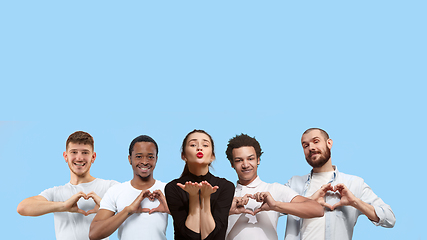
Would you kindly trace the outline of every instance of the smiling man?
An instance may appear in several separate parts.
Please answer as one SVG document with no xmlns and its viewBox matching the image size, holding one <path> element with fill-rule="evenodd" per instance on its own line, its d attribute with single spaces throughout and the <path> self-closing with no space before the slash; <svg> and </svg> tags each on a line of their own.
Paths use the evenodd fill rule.
<svg viewBox="0 0 427 240">
<path fill-rule="evenodd" d="M 90 169 L 96 158 L 96 154 L 94 151 L 94 141 L 91 135 L 82 131 L 77 131 L 69 136 L 66 142 L 66 151 L 62 154 L 69 167 L 70 171 L 70 182 L 65 185 L 51 188 L 44 191 L 38 195 L 23 200 L 18 206 L 17 210 L 19 214 L 26 216 L 38 216 L 50 213 L 54 213 L 55 234 L 57 240 L 85 240 L 89 239 L 89 228 L 95 214 L 98 210 L 101 199 L 106 191 L 113 185 L 119 183 L 112 180 L 105 180 L 94 177 L 90 175 Z"/>
<path fill-rule="evenodd" d="M 255 139 L 245 134 L 241 134 L 229 140 L 226 152 L 227 157 L 238 176 L 238 180 L 232 205 L 230 209 L 226 240 L 237 239 L 277 240 L 277 226 L 278 218 L 283 214 L 292 214 L 300 217 L 307 218 L 318 217 L 323 216 L 323 210 L 321 205 L 312 200 L 301 196 L 288 187 L 278 183 L 269 184 L 262 181 L 257 174 L 258 165 L 260 164 L 260 157 L 262 153 L 259 142 Z"/>
<path fill-rule="evenodd" d="M 312 167 L 311 173 L 304 176 L 294 176 L 288 181 L 287 185 L 300 194 L 307 196 L 321 204 L 325 209 L 325 213 L 323 217 L 303 220 L 296 216 L 288 215 L 286 232 L 285 237 L 286 240 L 325 240 L 352 240 L 353 230 L 359 215 L 366 215 L 375 225 L 390 228 L 394 226 L 395 222 L 395 217 L 389 205 L 385 204 L 360 177 L 346 174 L 338 171 L 337 167 L 332 165 L 331 156 L 331 150 L 333 142 L 324 130 L 317 128 L 309 128 L 302 135 L 301 142 L 307 163 Z"/>
<path fill-rule="evenodd" d="M 166 184 L 154 179 L 153 174 L 158 157 L 158 145 L 150 136 L 142 135 L 134 139 L 130 144 L 128 160 L 133 170 L 133 179 L 113 187 L 107 192 L 101 202 L 101 206 L 90 227 L 90 240 L 100 239 L 109 236 L 118 228 L 118 237 L 122 240 L 144 239 L 161 240 L 166 240 L 166 234 L 167 220 L 169 211 L 164 194 L 164 188 Z"/>
</svg>

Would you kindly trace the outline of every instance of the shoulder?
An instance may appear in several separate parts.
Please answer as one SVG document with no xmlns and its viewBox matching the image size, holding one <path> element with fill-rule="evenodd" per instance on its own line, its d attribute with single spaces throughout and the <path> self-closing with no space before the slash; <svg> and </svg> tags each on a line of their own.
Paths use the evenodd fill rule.
<svg viewBox="0 0 427 240">
<path fill-rule="evenodd" d="M 211 182 L 214 182 L 218 184 L 219 185 L 225 186 L 228 187 L 232 187 L 234 190 L 234 186 L 235 187 L 233 183 L 225 178 L 223 178 L 212 175 L 212 179 L 213 181 Z"/>
<path fill-rule="evenodd" d="M 95 180 L 97 184 L 103 185 L 110 186 L 110 187 L 121 183 L 117 182 L 119 181 L 112 180 L 108 180 L 97 178 Z"/>
<path fill-rule="evenodd" d="M 180 179 L 175 179 L 171 181 L 164 185 L 166 186 L 164 188 L 166 192 L 167 190 L 168 189 L 173 189 L 178 187 L 177 184 L 178 183 L 182 182 L 178 180 Z"/>
<path fill-rule="evenodd" d="M 154 188 L 157 189 L 161 189 L 163 191 L 165 189 L 166 183 L 159 181 L 161 180 L 156 180 L 155 185 L 154 183 Z"/>
<path fill-rule="evenodd" d="M 364 181 L 364 179 L 358 176 L 354 175 L 346 174 L 347 173 L 338 172 L 337 176 L 337 180 L 341 182 L 347 183 L 347 184 L 355 182 L 356 183 L 363 183 Z"/>
<path fill-rule="evenodd" d="M 305 174 L 307 175 L 301 175 L 303 176 L 296 175 L 292 177 L 288 180 L 288 184 L 297 183 L 304 182 L 308 179 L 309 175 L 310 174 Z"/>
<path fill-rule="evenodd" d="M 130 183 L 131 182 L 127 181 L 122 183 L 117 183 L 115 184 L 106 191 L 108 192 L 118 192 L 126 190 L 129 187 Z"/>
</svg>

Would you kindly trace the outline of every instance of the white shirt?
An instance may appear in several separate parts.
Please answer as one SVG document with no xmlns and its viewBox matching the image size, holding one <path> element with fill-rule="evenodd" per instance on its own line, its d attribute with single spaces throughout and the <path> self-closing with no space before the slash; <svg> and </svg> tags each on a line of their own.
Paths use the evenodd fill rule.
<svg viewBox="0 0 427 240">
<path fill-rule="evenodd" d="M 57 240 L 89 240 L 89 231 L 90 225 L 95 215 L 94 213 L 87 216 L 79 213 L 63 212 L 55 212 L 54 215 L 55 235 Z M 110 187 L 119 183 L 113 180 L 105 180 L 97 178 L 91 182 L 75 185 L 68 183 L 62 186 L 58 186 L 44 190 L 44 191 L 39 194 L 44 197 L 49 201 L 62 202 L 67 200 L 75 194 L 81 191 L 87 194 L 94 191 L 101 199 Z M 88 211 L 94 208 L 96 204 L 91 198 L 87 200 L 81 197 L 77 203 L 79 208 L 85 211 Z"/>
<path fill-rule="evenodd" d="M 245 213 L 230 215 L 229 218 L 226 239 L 229 240 L 233 239 L 238 240 L 242 239 L 243 240 L 253 239 L 262 240 L 278 240 L 277 231 L 277 225 L 278 219 L 282 214 L 275 211 L 262 211 L 254 216 Z M 286 202 L 290 202 L 294 197 L 298 195 L 295 191 L 284 185 L 277 183 L 270 184 L 264 182 L 257 176 L 256 180 L 245 186 L 238 183 L 235 190 L 235 197 L 242 197 L 246 194 L 254 194 L 258 192 L 269 192 L 276 201 Z M 262 203 L 256 201 L 251 198 L 246 206 L 253 211 L 261 206 Z"/>
<path fill-rule="evenodd" d="M 156 212 L 151 214 L 145 213 L 135 213 L 124 221 L 119 228 L 118 233 L 118 238 L 122 240 L 146 239 L 154 240 L 166 240 L 166 232 L 168 217 L 168 213 L 162 213 Z M 105 209 L 116 213 L 121 211 L 132 203 L 142 191 L 134 188 L 129 181 L 117 185 L 109 189 L 102 199 L 100 209 Z M 157 207 L 161 203 L 156 199 L 152 202 L 146 197 L 141 203 L 141 207 L 152 209 Z M 164 193 L 164 188 L 166 184 L 157 180 L 155 183 L 149 190 L 152 192 L 159 189 Z"/>
<path fill-rule="evenodd" d="M 301 230 L 301 239 L 304 240 L 325 240 L 325 216 L 322 217 L 303 219 L 303 222 Z M 314 194 L 318 190 L 320 189 L 322 185 L 327 184 L 333 176 L 334 172 L 332 171 L 328 172 L 312 173 L 312 180 L 310 185 L 307 191 L 306 196 L 310 196 Z"/>
</svg>

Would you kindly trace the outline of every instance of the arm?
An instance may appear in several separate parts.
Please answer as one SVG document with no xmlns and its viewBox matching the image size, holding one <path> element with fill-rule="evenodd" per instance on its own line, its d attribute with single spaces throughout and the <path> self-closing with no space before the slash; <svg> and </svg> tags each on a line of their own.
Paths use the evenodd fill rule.
<svg viewBox="0 0 427 240">
<path fill-rule="evenodd" d="M 341 198 L 339 202 L 332 206 L 332 210 L 338 207 L 343 206 L 351 206 L 357 209 L 363 214 L 367 216 L 370 220 L 375 222 L 379 222 L 379 218 L 375 212 L 375 210 L 373 206 L 369 204 L 354 196 L 353 194 L 344 184 L 340 183 L 341 184 L 337 184 L 334 188 L 334 191 L 339 191 Z"/>
<path fill-rule="evenodd" d="M 219 187 L 217 186 L 212 187 L 206 180 L 201 183 L 200 194 L 201 209 L 200 214 L 200 226 L 201 238 L 204 239 L 215 229 L 215 222 L 211 212 L 211 194 L 215 193 Z"/>
<path fill-rule="evenodd" d="M 177 183 L 177 187 L 178 186 L 189 194 L 189 210 L 188 215 L 185 222 L 185 226 L 189 229 L 196 233 L 200 233 L 200 202 L 199 193 L 200 187 L 198 183 L 186 182 L 185 185 L 181 184 L 182 183 Z"/>
<path fill-rule="evenodd" d="M 171 215 L 173 219 L 174 230 L 175 232 L 175 236 L 180 236 L 185 239 L 189 239 L 200 240 L 200 233 L 195 232 L 190 229 L 186 226 L 186 220 L 189 214 L 189 201 L 188 197 L 189 197 L 188 193 L 183 190 L 177 185 L 177 181 L 172 181 L 166 185 L 165 190 L 165 195 L 169 210 Z"/>
<path fill-rule="evenodd" d="M 83 197 L 85 198 L 87 195 L 82 192 L 78 192 L 80 193 L 75 194 L 64 202 L 58 202 L 48 201 L 45 197 L 41 196 L 35 196 L 25 199 L 21 202 L 19 204 L 17 208 L 18 213 L 24 216 L 38 216 L 43 215 L 48 213 L 59 212 L 75 212 L 80 213 L 87 216 L 86 212 L 78 208 L 77 203 L 80 198 Z"/>
<path fill-rule="evenodd" d="M 261 211 L 267 211 L 271 210 L 279 212 L 286 214 L 289 214 L 304 218 L 322 217 L 324 213 L 323 207 L 314 201 L 299 195 L 293 198 L 291 202 L 288 203 L 286 202 L 275 201 L 269 192 L 261 192 L 254 195 L 255 200 L 262 203 L 261 207 L 255 210 L 255 214 Z"/>
<path fill-rule="evenodd" d="M 93 240 L 105 238 L 109 236 L 129 217 L 135 213 L 140 213 L 144 211 L 141 207 L 141 203 L 144 198 L 149 197 L 151 191 L 147 190 L 141 192 L 138 196 L 132 203 L 132 204 L 126 207 L 120 212 L 116 214 L 110 210 L 102 209 L 97 213 L 92 222 L 90 226 L 89 239 Z"/>
<path fill-rule="evenodd" d="M 228 225 L 228 219 L 230 208 L 231 207 L 235 191 L 234 184 L 226 180 L 221 180 L 220 182 L 212 183 L 219 186 L 218 190 L 213 194 L 211 196 L 211 211 L 213 218 L 215 222 L 215 227 L 213 231 L 204 239 L 206 240 L 225 239 L 226 232 Z"/>
</svg>

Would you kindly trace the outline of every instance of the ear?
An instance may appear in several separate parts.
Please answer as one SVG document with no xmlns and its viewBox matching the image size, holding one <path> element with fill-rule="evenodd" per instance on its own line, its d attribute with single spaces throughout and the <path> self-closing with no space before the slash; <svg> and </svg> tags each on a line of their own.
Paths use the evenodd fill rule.
<svg viewBox="0 0 427 240">
<path fill-rule="evenodd" d="M 91 164 L 92 162 L 93 164 L 96 158 L 96 152 L 94 152 L 92 156 Z"/>
<path fill-rule="evenodd" d="M 329 149 L 331 149 L 333 144 L 333 140 L 332 139 L 328 139 L 327 141 L 327 145 Z"/>
<path fill-rule="evenodd" d="M 131 157 L 132 156 L 128 155 L 128 159 L 131 166 L 132 164 L 132 162 Z"/>
<path fill-rule="evenodd" d="M 260 157 L 258 157 L 257 161 L 257 165 L 261 164 L 260 163 Z"/>
<path fill-rule="evenodd" d="M 65 162 L 68 162 L 67 153 L 65 150 L 63 153 L 63 156 L 65 160 Z"/>
<path fill-rule="evenodd" d="M 185 155 L 183 154 L 181 154 L 181 159 L 185 161 L 187 161 Z"/>
</svg>

